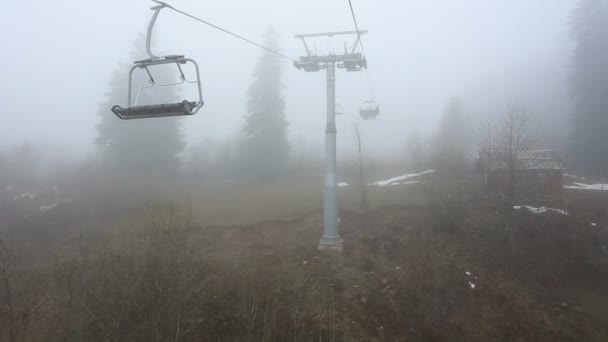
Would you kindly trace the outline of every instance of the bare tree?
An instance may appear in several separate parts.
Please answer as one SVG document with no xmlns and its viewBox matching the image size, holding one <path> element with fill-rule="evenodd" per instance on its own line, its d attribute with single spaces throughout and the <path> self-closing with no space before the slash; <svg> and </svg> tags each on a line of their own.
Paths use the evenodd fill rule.
<svg viewBox="0 0 608 342">
<path fill-rule="evenodd" d="M 406 161 L 409 168 L 416 172 L 421 172 L 429 168 L 430 160 L 429 154 L 430 154 L 429 148 L 430 148 L 428 139 L 422 138 L 418 132 L 414 131 L 409 136 L 406 143 Z"/>
<path fill-rule="evenodd" d="M 495 147 L 495 126 L 491 118 L 488 118 L 486 122 L 479 125 L 477 132 L 478 162 L 477 167 L 479 168 L 478 171 L 483 171 L 483 187 L 484 193 L 488 194 L 489 190 L 488 185 L 488 176 L 487 171 L 480 163 L 483 158 L 484 154 L 491 156 Z"/>
<path fill-rule="evenodd" d="M 40 281 L 40 275 L 33 271 L 27 267 L 21 267 L 17 271 L 15 252 L 13 248 L 7 241 L 0 239 L 0 290 L 0 319 L 3 316 L 7 317 L 8 333 L 8 337 L 0 331 L 0 339 L 4 338 L 8 341 L 12 342 L 17 341 L 28 341 L 27 335 L 30 325 L 39 315 L 40 311 L 50 295 L 51 287 L 47 281 Z M 0 321 L 0 327 L 5 322 Z"/>
<path fill-rule="evenodd" d="M 358 171 L 358 177 L 360 192 L 361 206 L 362 210 L 366 211 L 369 207 L 367 196 L 365 174 L 365 168 L 363 159 L 362 144 L 362 138 L 359 126 L 358 124 L 354 126 L 355 140 L 357 147 L 357 153 L 356 164 Z"/>
<path fill-rule="evenodd" d="M 512 223 L 514 206 L 518 188 L 516 171 L 523 155 L 533 147 L 537 136 L 537 132 L 530 120 L 525 106 L 509 104 L 502 120 L 499 124 L 496 134 L 496 143 L 495 152 L 497 153 L 507 172 L 507 181 L 508 187 L 506 197 L 506 214 L 507 218 L 506 227 L 510 247 L 513 254 L 516 250 L 516 244 L 515 240 L 516 232 Z"/>
<path fill-rule="evenodd" d="M 495 138 L 496 140 L 495 133 L 496 135 L 494 122 L 489 118 L 486 122 L 481 124 L 478 129 L 477 139 L 477 143 L 479 151 L 492 151 L 496 147 Z"/>
<path fill-rule="evenodd" d="M 521 105 L 511 105 L 507 106 L 507 111 L 498 129 L 496 139 L 497 148 L 501 158 L 508 172 L 508 181 L 509 187 L 507 197 L 512 208 L 516 193 L 516 186 L 517 180 L 515 175 L 518 164 L 524 153 L 533 147 L 537 136 L 537 131 L 532 125 L 525 107 Z"/>
<path fill-rule="evenodd" d="M 469 126 L 466 119 L 467 115 L 461 102 L 456 99 L 452 99 L 445 108 L 438 129 L 431 142 L 432 153 L 431 164 L 432 168 L 438 171 L 436 179 L 433 183 L 433 191 L 440 208 L 443 216 L 449 217 L 450 222 L 454 220 L 449 212 L 460 206 L 464 197 L 469 166 L 467 157 L 470 146 L 470 138 L 471 134 Z"/>
</svg>

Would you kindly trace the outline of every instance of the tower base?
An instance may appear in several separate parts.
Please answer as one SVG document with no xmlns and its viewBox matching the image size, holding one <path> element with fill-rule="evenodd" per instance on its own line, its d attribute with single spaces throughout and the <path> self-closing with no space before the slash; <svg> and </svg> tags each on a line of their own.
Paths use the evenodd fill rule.
<svg viewBox="0 0 608 342">
<path fill-rule="evenodd" d="M 319 241 L 318 250 L 321 251 L 325 252 L 323 251 L 337 252 L 341 254 L 343 253 L 343 240 L 339 237 L 329 237 L 323 236 L 320 242 Z"/>
</svg>

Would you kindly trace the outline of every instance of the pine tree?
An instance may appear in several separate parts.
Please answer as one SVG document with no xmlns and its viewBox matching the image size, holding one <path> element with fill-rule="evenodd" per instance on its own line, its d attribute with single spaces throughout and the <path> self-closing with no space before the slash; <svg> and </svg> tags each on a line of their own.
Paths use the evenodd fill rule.
<svg viewBox="0 0 608 342">
<path fill-rule="evenodd" d="M 574 101 L 574 109 L 571 152 L 576 165 L 594 174 L 606 173 L 608 169 L 608 140 L 605 136 L 608 132 L 608 0 L 581 0 L 578 7 L 574 10 L 571 20 L 571 33 L 576 43 L 572 66 L 572 71 L 570 79 L 572 94 Z"/>
<path fill-rule="evenodd" d="M 441 119 L 439 129 L 434 139 L 433 144 L 434 153 L 433 158 L 434 168 L 444 172 L 463 172 L 465 168 L 469 143 L 468 138 L 469 132 L 463 107 L 458 100 L 454 99 L 449 102 L 446 108 Z"/>
<path fill-rule="evenodd" d="M 124 121 L 117 118 L 109 109 L 115 104 L 126 105 L 128 88 L 128 74 L 131 66 L 123 63 L 117 69 L 112 78 L 110 91 L 106 94 L 106 98 L 99 111 L 102 120 L 98 125 L 98 132 L 97 143 L 106 165 L 116 171 L 129 174 L 157 177 L 170 177 L 176 174 L 179 167 L 179 155 L 185 146 L 180 129 L 179 119 L 173 118 L 164 118 Z M 160 92 L 155 92 L 152 101 L 158 103 L 180 101 L 175 87 L 166 87 Z M 133 60 L 142 59 L 146 54 L 144 49 L 145 37 L 141 35 L 134 43 L 134 49 L 130 55 Z M 153 69 L 155 79 L 168 79 L 172 77 L 168 75 L 170 67 L 163 68 L 159 67 Z M 145 84 L 146 79 L 136 79 L 134 83 Z M 134 85 L 134 95 L 136 90 Z"/>
<path fill-rule="evenodd" d="M 284 110 L 285 105 L 281 94 L 282 86 L 282 70 L 279 57 L 269 52 L 264 52 L 257 64 L 254 73 L 254 80 L 249 89 L 247 107 L 248 115 L 243 130 L 243 138 L 240 150 L 240 157 L 242 164 L 242 171 L 255 178 L 265 180 L 275 177 L 283 172 L 287 167 L 289 160 L 288 123 L 285 117 Z M 272 28 L 265 33 L 265 45 L 274 50 L 278 50 L 278 35 Z"/>
</svg>

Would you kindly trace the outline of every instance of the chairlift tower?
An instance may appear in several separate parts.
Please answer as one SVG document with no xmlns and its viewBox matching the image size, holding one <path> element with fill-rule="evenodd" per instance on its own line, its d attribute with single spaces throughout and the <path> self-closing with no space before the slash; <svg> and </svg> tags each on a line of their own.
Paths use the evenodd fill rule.
<svg viewBox="0 0 608 342">
<path fill-rule="evenodd" d="M 336 74 L 336 66 L 349 72 L 357 72 L 367 67 L 366 59 L 357 49 L 360 44 L 360 36 L 368 32 L 365 30 L 354 31 L 332 32 L 296 35 L 295 39 L 301 39 L 307 54 L 294 63 L 295 68 L 309 72 L 315 72 L 326 69 L 327 93 L 326 144 L 325 170 L 324 177 L 324 232 L 319 244 L 319 250 L 330 250 L 342 252 L 342 241 L 340 237 L 338 227 L 339 223 L 336 166 L 337 155 L 336 140 L 337 131 L 336 126 L 335 88 Z M 356 35 L 356 40 L 352 49 L 348 50 L 345 43 L 343 55 L 330 52 L 326 55 L 315 55 L 309 48 L 305 39 L 315 37 L 326 37 L 330 39 L 339 35 Z"/>
</svg>

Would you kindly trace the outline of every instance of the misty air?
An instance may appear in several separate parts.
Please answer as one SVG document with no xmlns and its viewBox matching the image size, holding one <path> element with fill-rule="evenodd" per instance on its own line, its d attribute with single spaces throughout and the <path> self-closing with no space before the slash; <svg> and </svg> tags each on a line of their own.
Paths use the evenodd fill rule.
<svg viewBox="0 0 608 342">
<path fill-rule="evenodd" d="M 223 341 L 227 342 L 450 341 L 608 341 L 608 0 L 502 1 L 462 0 L 213 1 L 171 0 L 102 1 L 34 0 L 6 2 L 0 12 L 1 61 L 0 124 L 0 341 Z"/>
</svg>

